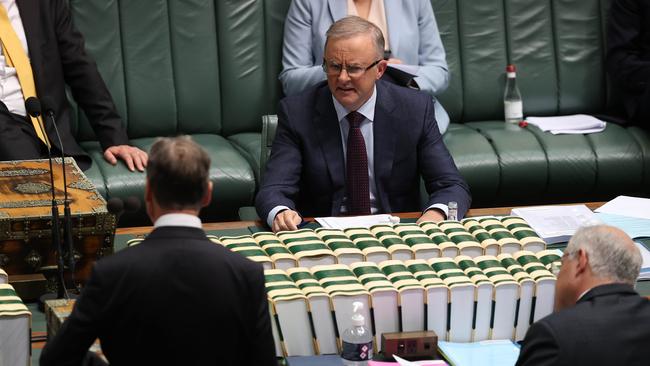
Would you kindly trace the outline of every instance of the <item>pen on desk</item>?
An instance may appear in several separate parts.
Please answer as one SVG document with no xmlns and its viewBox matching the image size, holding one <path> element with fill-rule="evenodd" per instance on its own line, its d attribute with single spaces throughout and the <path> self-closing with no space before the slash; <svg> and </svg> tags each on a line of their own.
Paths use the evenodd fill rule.
<svg viewBox="0 0 650 366">
<path fill-rule="evenodd" d="M 297 225 L 297 229 L 300 229 L 304 227 L 310 223 L 310 221 L 306 221 L 303 219 L 301 219 L 301 222 Z"/>
</svg>

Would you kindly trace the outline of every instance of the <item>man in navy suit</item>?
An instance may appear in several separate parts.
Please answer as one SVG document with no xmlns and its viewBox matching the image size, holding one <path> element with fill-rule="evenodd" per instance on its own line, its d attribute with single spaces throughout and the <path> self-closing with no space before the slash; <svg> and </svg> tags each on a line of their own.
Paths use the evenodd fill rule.
<svg viewBox="0 0 650 366">
<path fill-rule="evenodd" d="M 258 213 L 274 231 L 295 230 L 301 221 L 301 216 L 330 216 L 413 211 L 423 211 L 420 220 L 438 221 L 446 219 L 448 202 L 457 202 L 459 219 L 468 210 L 471 200 L 468 187 L 460 175 L 443 141 L 435 120 L 433 101 L 426 93 L 404 88 L 379 80 L 388 66 L 383 57 L 384 41 L 381 31 L 373 24 L 359 17 L 346 17 L 334 23 L 327 32 L 323 66 L 327 81 L 299 95 L 286 98 L 280 102 L 278 117 L 279 123 L 263 183 L 255 201 Z M 424 180 L 429 197 L 426 206 L 420 205 L 420 175 Z"/>
<path fill-rule="evenodd" d="M 98 261 L 71 314 L 53 338 L 48 341 L 40 356 L 40 366 L 80 365 L 94 339 L 99 338 L 103 354 L 111 365 L 252 365 L 277 366 L 262 266 L 209 240 L 202 228 L 199 211 L 209 204 L 212 194 L 212 184 L 209 179 L 210 158 L 202 148 L 188 137 L 160 138 L 151 148 L 145 192 L 146 208 L 155 229 L 140 243 Z"/>
<path fill-rule="evenodd" d="M 641 268 L 642 258 L 638 248 L 625 233 L 614 227 L 599 225 L 579 229 L 572 238 L 564 252 L 561 269 L 557 279 L 555 301 L 556 312 L 534 323 L 528 330 L 517 362 L 517 366 L 564 365 L 578 366 L 583 365 L 647 365 L 650 358 L 650 302 L 636 293 L 633 287 Z"/>
</svg>

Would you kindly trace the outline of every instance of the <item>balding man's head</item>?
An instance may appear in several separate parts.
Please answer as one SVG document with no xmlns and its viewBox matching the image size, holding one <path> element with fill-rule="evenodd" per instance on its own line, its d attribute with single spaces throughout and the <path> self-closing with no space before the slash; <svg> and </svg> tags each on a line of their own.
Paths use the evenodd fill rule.
<svg viewBox="0 0 650 366">
<path fill-rule="evenodd" d="M 562 262 L 562 267 L 557 279 L 556 290 L 556 311 L 572 306 L 584 292 L 596 286 L 609 283 L 622 283 L 630 285 L 634 285 L 640 271 L 642 260 L 640 252 L 631 239 L 622 230 L 606 225 L 599 225 L 580 228 L 572 237 L 565 250 Z"/>
<path fill-rule="evenodd" d="M 640 252 L 628 235 L 621 230 L 611 226 L 601 225 L 580 228 L 572 237 L 565 251 L 569 255 L 574 255 L 582 248 L 588 255 L 590 268 L 595 276 L 615 282 L 620 283 L 634 284 L 639 274 L 642 263 L 642 258 Z"/>
</svg>

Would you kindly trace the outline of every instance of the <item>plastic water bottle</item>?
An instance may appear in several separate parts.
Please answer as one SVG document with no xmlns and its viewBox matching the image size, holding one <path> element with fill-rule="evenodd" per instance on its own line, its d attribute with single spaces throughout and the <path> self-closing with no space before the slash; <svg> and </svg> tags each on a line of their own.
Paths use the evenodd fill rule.
<svg viewBox="0 0 650 366">
<path fill-rule="evenodd" d="M 507 65 L 506 71 L 507 75 L 506 85 L 504 95 L 504 105 L 505 123 L 512 123 L 516 124 L 523 120 L 523 104 L 521 95 L 516 83 L 516 70 L 515 65 Z"/>
<path fill-rule="evenodd" d="M 456 201 L 450 201 L 448 204 L 448 215 L 447 219 L 453 221 L 458 221 L 458 206 Z"/>
<path fill-rule="evenodd" d="M 345 330 L 341 335 L 343 348 L 341 356 L 344 366 L 364 366 L 368 365 L 368 361 L 372 359 L 373 351 L 372 335 L 369 330 L 365 325 L 365 320 L 363 314 L 363 303 L 354 301 L 353 306 L 352 327 Z"/>
</svg>

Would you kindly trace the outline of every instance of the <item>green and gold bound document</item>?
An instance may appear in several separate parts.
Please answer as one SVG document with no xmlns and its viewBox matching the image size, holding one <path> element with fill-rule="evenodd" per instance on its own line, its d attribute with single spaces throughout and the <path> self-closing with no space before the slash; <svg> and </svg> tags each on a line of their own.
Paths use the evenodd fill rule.
<svg viewBox="0 0 650 366">
<path fill-rule="evenodd" d="M 49 160 L 36 160 L 0 162 L 0 243 L 0 267 L 10 276 L 48 272 L 56 267 L 56 255 L 52 244 L 51 195 Z M 115 217 L 106 210 L 106 202 L 71 158 L 65 158 L 65 164 L 68 195 L 70 203 L 73 245 L 73 253 L 75 264 L 75 281 L 84 282 L 90 274 L 93 263 L 99 258 L 113 252 L 113 241 L 115 230 Z M 62 168 L 62 159 L 53 159 L 55 194 L 59 208 L 61 240 L 63 246 L 64 191 Z M 67 256 L 67 250 L 63 247 L 63 251 Z M 66 270 L 68 261 L 66 257 Z"/>
</svg>

